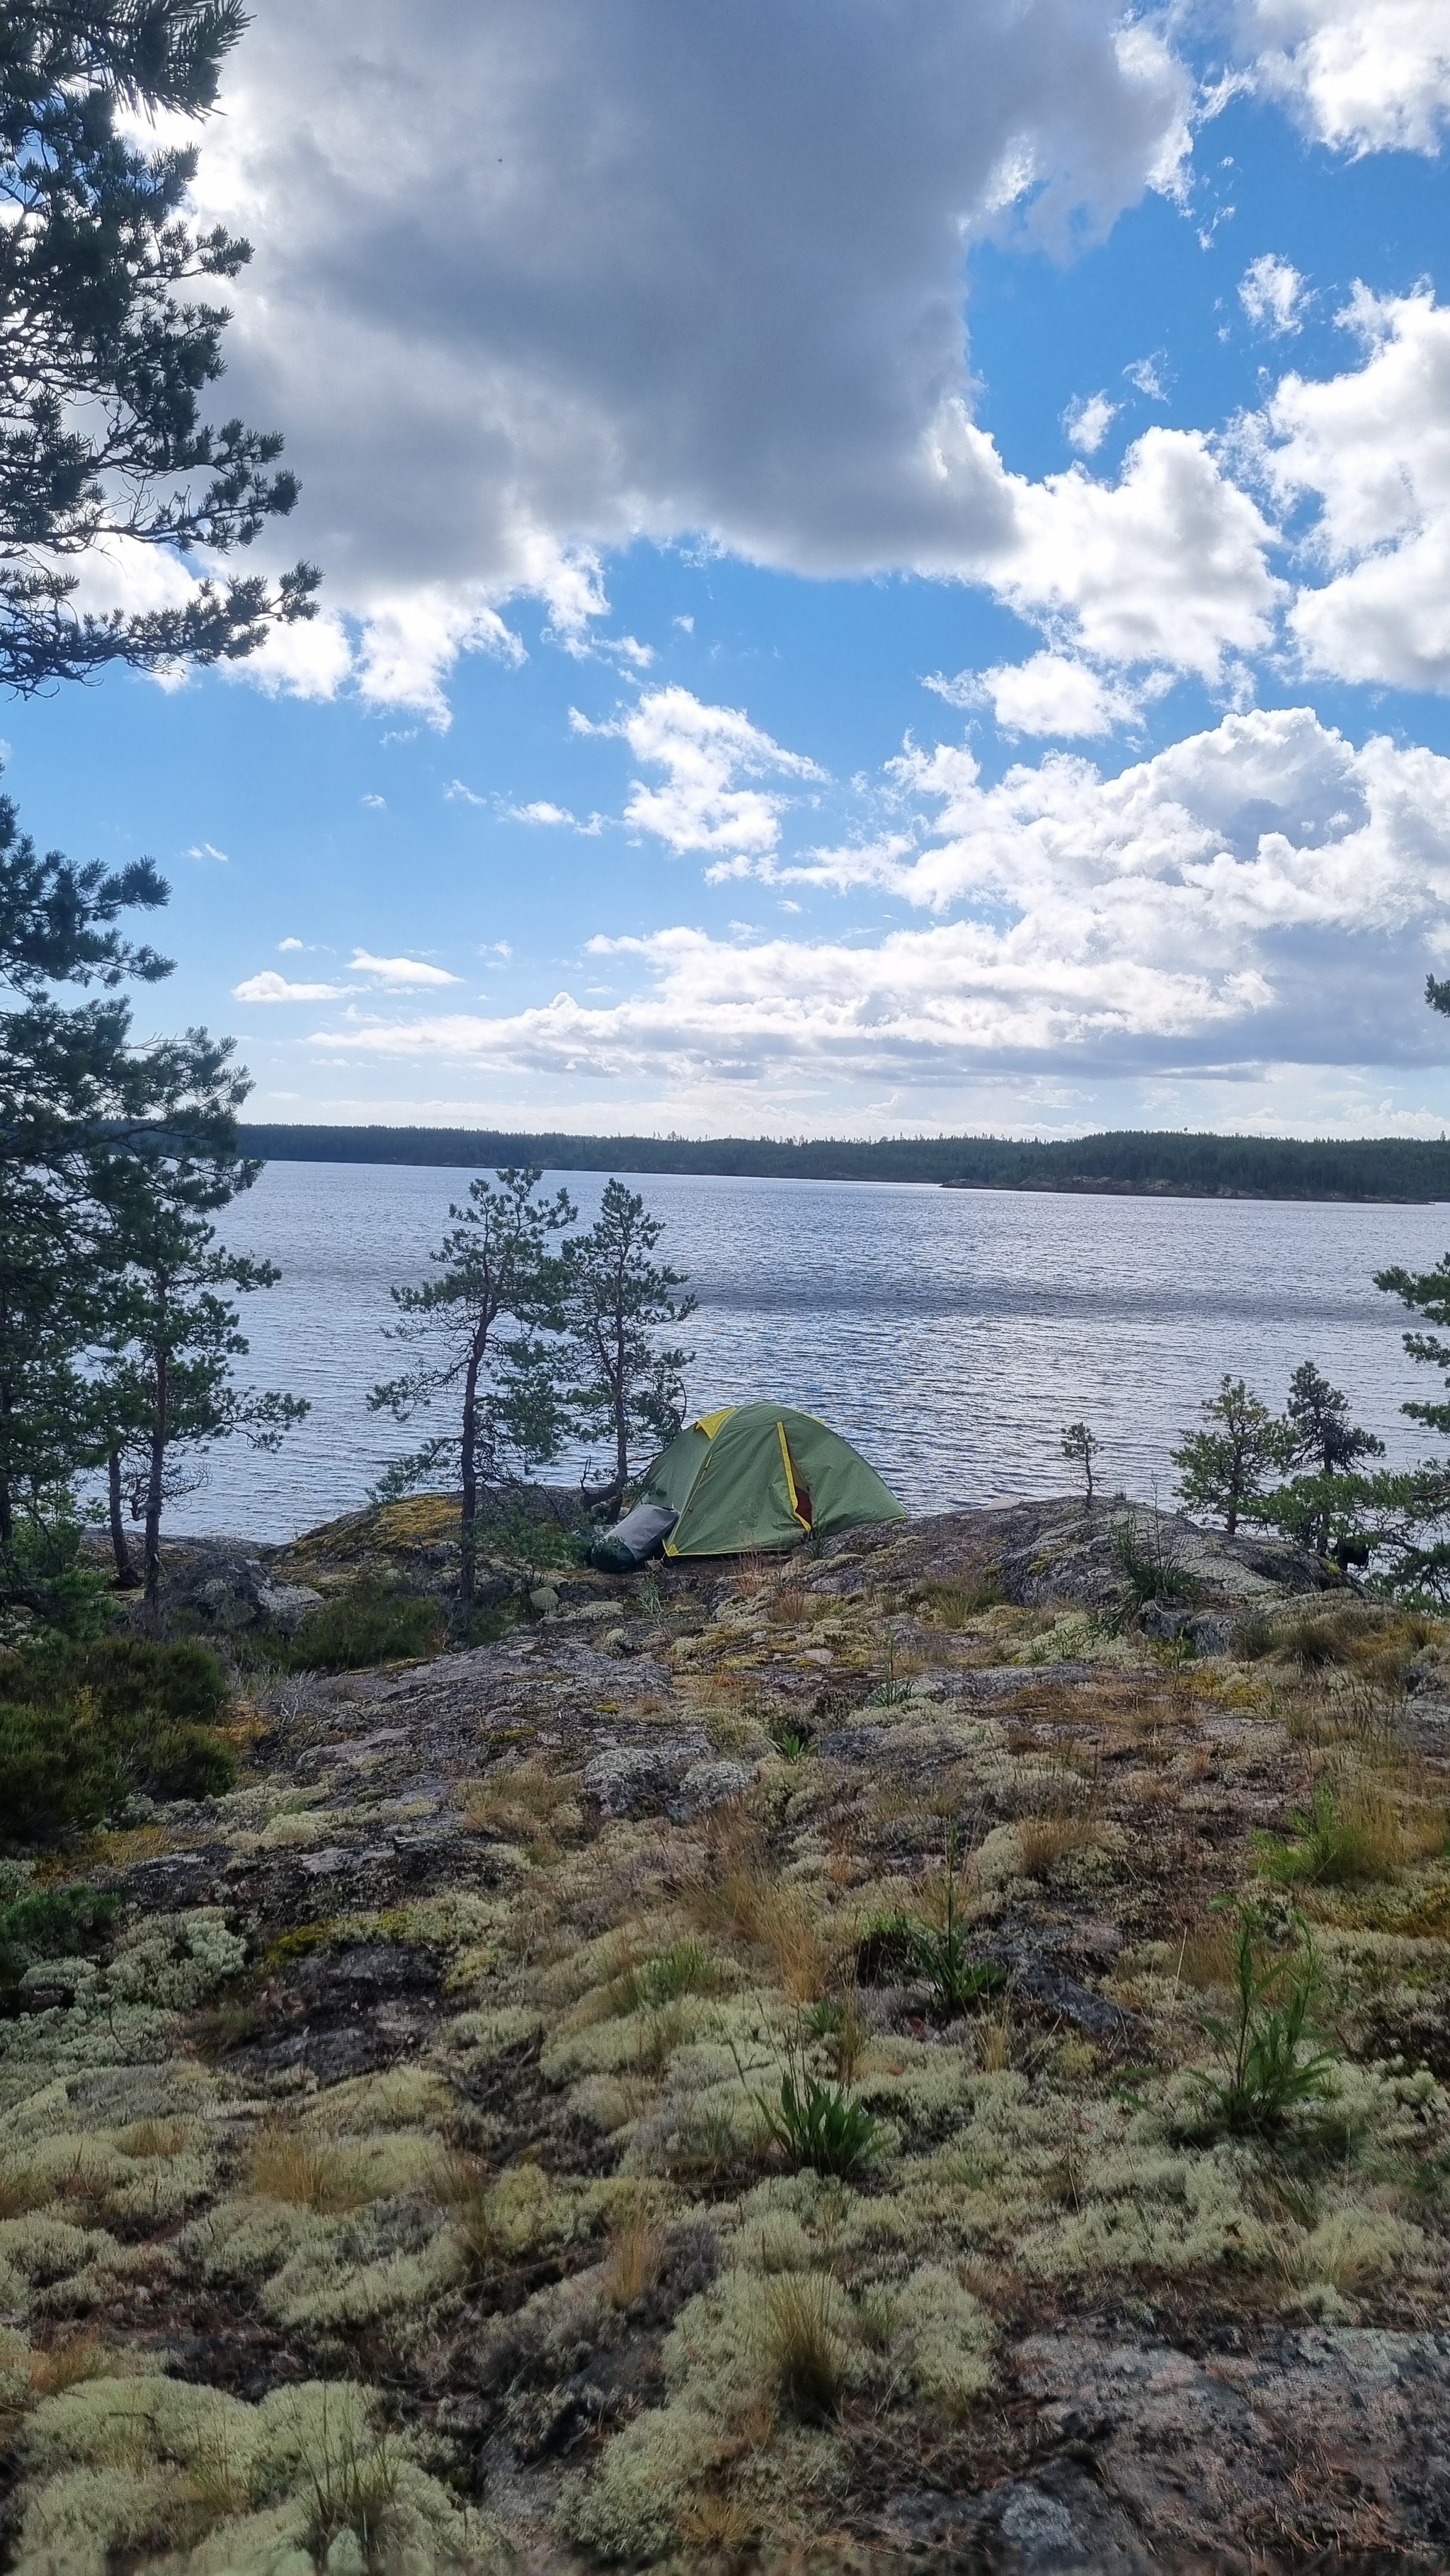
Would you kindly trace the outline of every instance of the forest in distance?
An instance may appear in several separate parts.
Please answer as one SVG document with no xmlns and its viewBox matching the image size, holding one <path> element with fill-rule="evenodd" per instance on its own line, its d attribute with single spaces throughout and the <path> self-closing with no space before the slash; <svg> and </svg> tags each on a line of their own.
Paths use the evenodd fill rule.
<svg viewBox="0 0 1450 2576">
<path fill-rule="evenodd" d="M 393 1164 L 463 1168 L 535 1164 L 545 1170 L 680 1174 L 703 1177 L 913 1183 L 961 1187 L 1204 1197 L 1415 1202 L 1450 1200 L 1450 1141 L 1439 1139 L 1294 1139 L 1166 1131 L 1114 1131 L 1075 1139 L 1040 1141 L 978 1136 L 852 1140 L 517 1133 L 440 1127 L 247 1122 L 240 1129 L 242 1152 L 266 1160 Z"/>
</svg>

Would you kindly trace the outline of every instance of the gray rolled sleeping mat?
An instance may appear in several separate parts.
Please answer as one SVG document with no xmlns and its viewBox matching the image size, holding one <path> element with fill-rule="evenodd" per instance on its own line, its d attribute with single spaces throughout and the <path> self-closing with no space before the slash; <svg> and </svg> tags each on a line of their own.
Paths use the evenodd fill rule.
<svg viewBox="0 0 1450 2576">
<path fill-rule="evenodd" d="M 677 1520 L 678 1514 L 666 1505 L 653 1502 L 640 1502 L 597 1542 L 591 1552 L 591 1561 L 598 1568 L 608 1571 L 626 1571 L 636 1569 L 658 1552 Z"/>
</svg>

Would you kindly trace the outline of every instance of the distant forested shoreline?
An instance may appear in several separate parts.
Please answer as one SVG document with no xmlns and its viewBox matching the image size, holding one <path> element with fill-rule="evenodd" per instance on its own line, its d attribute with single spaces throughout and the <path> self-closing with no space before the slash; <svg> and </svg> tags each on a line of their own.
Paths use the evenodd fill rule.
<svg viewBox="0 0 1450 2576">
<path fill-rule="evenodd" d="M 1002 1189 L 1223 1198 L 1428 1202 L 1450 1199 L 1450 1142 L 1397 1139 L 1307 1140 L 1153 1131 L 1120 1131 L 1046 1143 L 990 1137 L 796 1140 L 575 1135 L 425 1127 L 243 1123 L 242 1151 L 269 1160 L 487 1168 L 534 1163 L 548 1170 L 911 1183 Z"/>
</svg>

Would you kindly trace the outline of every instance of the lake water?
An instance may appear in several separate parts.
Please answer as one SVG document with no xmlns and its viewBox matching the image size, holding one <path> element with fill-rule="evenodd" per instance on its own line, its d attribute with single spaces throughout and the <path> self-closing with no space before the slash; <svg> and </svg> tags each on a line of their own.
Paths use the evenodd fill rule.
<svg viewBox="0 0 1450 2576">
<path fill-rule="evenodd" d="M 1244 1376 L 1277 1408 L 1294 1365 L 1311 1355 L 1401 1461 L 1422 1453 L 1424 1437 L 1397 1412 L 1406 1395 L 1438 1392 L 1438 1381 L 1403 1355 L 1404 1309 L 1372 1286 L 1373 1270 L 1394 1263 L 1426 1268 L 1450 1247 L 1450 1209 L 1022 1195 L 925 1187 L 647 1177 L 632 1181 L 667 1228 L 662 1252 L 689 1275 L 701 1306 L 683 1337 L 698 1353 L 688 1381 L 691 1411 L 772 1396 L 822 1416 L 858 1444 L 913 1511 L 1061 1491 L 1072 1481 L 1057 1448 L 1063 1423 L 1086 1418 L 1102 1440 L 1101 1480 L 1136 1494 L 1172 1489 L 1168 1452 L 1226 1369 Z M 237 1439 L 214 1449 L 208 1485 L 174 1509 L 171 1526 L 281 1538 L 361 1504 L 382 1466 L 419 1437 L 367 1413 L 366 1390 L 399 1366 L 383 1337 L 391 1283 L 417 1281 L 471 1173 L 403 1167 L 274 1163 L 224 1220 L 228 1245 L 275 1260 L 283 1283 L 241 1302 L 252 1353 L 238 1375 L 310 1398 L 313 1412 L 276 1456 L 254 1455 Z M 596 1212 L 604 1176 L 549 1174 L 549 1189 L 567 1184 L 586 1221 Z"/>
</svg>

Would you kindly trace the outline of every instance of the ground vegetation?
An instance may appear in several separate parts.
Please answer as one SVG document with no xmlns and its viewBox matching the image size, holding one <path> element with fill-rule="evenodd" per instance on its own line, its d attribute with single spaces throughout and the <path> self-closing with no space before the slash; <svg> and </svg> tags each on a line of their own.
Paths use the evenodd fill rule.
<svg viewBox="0 0 1450 2576">
<path fill-rule="evenodd" d="M 1312 1549 L 1081 1498 L 867 1530 L 797 1558 L 600 1576 L 576 1564 L 490 1644 L 322 1672 L 280 1649 L 368 1573 L 420 1596 L 455 1504 L 397 1503 L 263 1556 L 246 1665 L 209 1721 L 240 1766 L 230 1784 L 141 1796 L 94 1829 L 41 1821 L 0 1890 L 0 2362 L 11 2561 L 170 2576 L 288 2568 L 837 2569 L 1099 2566 L 1441 2565 L 1450 2529 L 1450 2380 L 1438 2327 L 1450 2274 L 1449 1631 L 1435 1614 L 1368 1598 Z M 239 1640 L 213 1575 L 171 1609 Z M 1160 1589 L 1128 1583 L 1115 1534 L 1131 1512 L 1138 1568 L 1172 1568 Z"/>
</svg>

